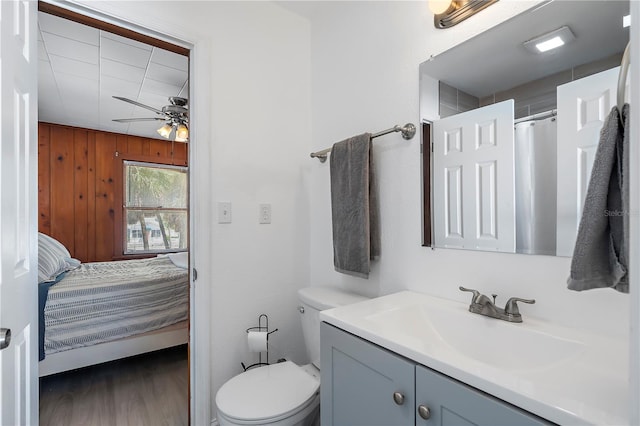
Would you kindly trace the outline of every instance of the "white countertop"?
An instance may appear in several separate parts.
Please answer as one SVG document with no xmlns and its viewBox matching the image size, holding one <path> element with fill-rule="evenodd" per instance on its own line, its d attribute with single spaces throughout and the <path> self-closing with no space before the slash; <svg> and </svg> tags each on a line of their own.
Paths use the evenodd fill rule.
<svg viewBox="0 0 640 426">
<path fill-rule="evenodd" d="M 522 308 L 524 323 L 516 324 L 471 313 L 466 304 L 410 291 L 405 291 L 349 305 L 320 312 L 321 320 L 474 387 L 550 421 L 563 425 L 628 425 L 628 340 L 595 334 L 585 330 L 560 327 L 526 315 L 526 309 Z"/>
</svg>

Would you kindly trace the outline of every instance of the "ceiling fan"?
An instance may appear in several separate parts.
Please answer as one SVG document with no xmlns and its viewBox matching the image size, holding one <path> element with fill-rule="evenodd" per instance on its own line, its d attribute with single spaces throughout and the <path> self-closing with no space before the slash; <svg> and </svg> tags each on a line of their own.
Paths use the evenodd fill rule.
<svg viewBox="0 0 640 426">
<path fill-rule="evenodd" d="M 171 104 L 163 106 L 161 110 L 138 102 L 127 98 L 117 96 L 113 96 L 113 98 L 147 109 L 156 113 L 157 117 L 140 118 L 112 119 L 116 122 L 125 123 L 144 121 L 164 121 L 164 125 L 160 127 L 157 131 L 160 135 L 168 139 L 170 138 L 172 132 L 175 130 L 175 136 L 174 140 L 178 142 L 187 142 L 189 134 L 188 127 L 188 111 L 186 98 L 171 96 L 168 99 Z"/>
</svg>

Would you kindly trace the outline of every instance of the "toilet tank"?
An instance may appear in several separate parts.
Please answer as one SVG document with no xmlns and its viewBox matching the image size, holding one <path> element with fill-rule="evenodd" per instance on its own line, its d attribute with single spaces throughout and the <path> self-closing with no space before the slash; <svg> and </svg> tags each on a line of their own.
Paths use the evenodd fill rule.
<svg viewBox="0 0 640 426">
<path fill-rule="evenodd" d="M 320 368 L 320 327 L 319 312 L 323 310 L 367 300 L 367 297 L 362 296 L 335 288 L 329 287 L 309 287 L 298 290 L 299 300 L 301 304 L 300 309 L 300 313 L 307 352 L 312 363 L 318 368 Z"/>
</svg>

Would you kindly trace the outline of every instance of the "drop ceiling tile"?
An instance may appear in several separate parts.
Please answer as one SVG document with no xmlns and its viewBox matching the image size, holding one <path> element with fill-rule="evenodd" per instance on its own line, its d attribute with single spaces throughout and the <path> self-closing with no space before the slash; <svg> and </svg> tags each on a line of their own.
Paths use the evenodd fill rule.
<svg viewBox="0 0 640 426">
<path fill-rule="evenodd" d="M 38 22 L 42 31 L 78 41 L 96 46 L 99 46 L 99 30 L 82 24 L 42 12 L 38 12 Z"/>
<path fill-rule="evenodd" d="M 100 77 L 99 72 L 99 67 L 96 65 L 59 56 L 55 55 L 50 55 L 51 65 L 55 74 L 62 73 L 68 74 L 92 80 L 99 81 Z"/>
<path fill-rule="evenodd" d="M 62 98 L 64 105 L 81 105 L 87 108 L 98 108 L 99 90 L 99 85 L 98 81 L 83 78 L 68 74 L 60 73 L 56 75 L 56 79 Z"/>
<path fill-rule="evenodd" d="M 141 68 L 146 68 L 148 64 L 151 52 L 131 45 L 115 41 L 109 38 L 103 37 L 102 36 L 100 53 L 102 58 L 110 59 L 115 61 L 120 62 Z"/>
<path fill-rule="evenodd" d="M 137 101 L 141 103 L 161 110 L 163 106 L 168 105 L 169 103 L 168 97 L 173 95 L 168 95 L 142 92 L 138 97 Z M 151 111 L 148 112 L 152 113 Z"/>
<path fill-rule="evenodd" d="M 58 118 L 64 115 L 61 106 L 61 102 L 59 97 L 57 91 L 50 93 L 46 91 L 39 91 L 38 110 L 39 116 L 39 120 L 45 120 L 60 119 Z"/>
<path fill-rule="evenodd" d="M 135 106 L 131 116 L 133 118 L 164 118 L 160 115 L 151 110 L 137 106 Z M 165 100 L 165 103 L 161 105 L 148 105 L 154 108 L 160 109 L 167 103 Z M 141 103 L 145 104 L 147 103 L 139 102 Z M 157 121 L 160 122 L 160 120 Z"/>
<path fill-rule="evenodd" d="M 134 123 L 130 123 L 129 129 L 128 129 L 130 133 L 140 136 L 149 137 L 157 139 L 161 139 L 166 140 L 157 133 L 157 129 L 162 126 L 162 122 L 138 122 Z"/>
<path fill-rule="evenodd" d="M 99 115 L 98 108 L 92 109 L 83 108 L 83 105 L 72 105 L 67 108 L 67 112 L 70 118 L 76 123 L 85 123 L 84 126 L 94 128 L 98 125 L 99 121 Z"/>
<path fill-rule="evenodd" d="M 119 96 L 135 100 L 138 96 L 140 88 L 140 85 L 133 82 L 123 80 L 107 76 L 103 76 L 100 81 L 100 87 L 101 95 L 112 99 L 113 96 Z M 115 102 L 122 103 L 122 101 L 116 100 L 114 99 Z"/>
<path fill-rule="evenodd" d="M 93 45 L 74 40 L 56 35 L 51 33 L 43 32 L 43 36 L 47 52 L 51 55 L 55 55 L 62 56 L 81 61 L 97 65 L 99 56 L 99 51 L 98 47 Z"/>
<path fill-rule="evenodd" d="M 113 77 L 123 80 L 136 83 L 139 85 L 141 84 L 145 75 L 145 69 L 143 68 L 135 67 L 124 63 L 102 58 L 100 62 L 101 71 L 102 75 Z"/>
<path fill-rule="evenodd" d="M 132 46 L 138 48 L 148 51 L 150 51 L 154 48 L 152 46 L 142 43 L 138 41 L 126 38 L 106 31 L 101 30 L 99 35 L 103 38 L 107 38 L 114 41 Z"/>
<path fill-rule="evenodd" d="M 142 93 L 150 93 L 168 96 L 175 96 L 181 91 L 181 86 L 172 85 L 154 80 L 145 77 L 142 87 Z"/>
<path fill-rule="evenodd" d="M 38 89 L 39 101 L 42 99 L 47 99 L 52 97 L 56 98 L 57 102 L 60 102 L 58 89 L 57 85 L 50 63 L 43 61 L 39 61 L 38 66 Z"/>
<path fill-rule="evenodd" d="M 39 115 L 38 120 L 40 121 L 54 124 L 69 125 L 69 121 L 66 116 L 63 112 L 57 111 L 57 113 L 55 109 L 50 109 L 52 110 L 48 110 L 41 112 L 39 110 Z"/>
<path fill-rule="evenodd" d="M 188 57 L 179 54 L 155 47 L 154 46 L 151 57 L 151 62 L 173 68 L 179 70 L 184 71 L 188 71 Z"/>
<path fill-rule="evenodd" d="M 147 70 L 146 77 L 159 82 L 167 83 L 173 86 L 182 87 L 188 78 L 187 72 L 179 70 L 155 63 L 151 62 Z"/>
<path fill-rule="evenodd" d="M 189 85 L 187 80 L 178 95 L 178 96 L 189 99 Z"/>
<path fill-rule="evenodd" d="M 100 122 L 100 130 L 123 134 L 128 134 L 128 126 L 125 124 L 115 122 L 101 121 Z"/>
<path fill-rule="evenodd" d="M 100 116 L 101 122 L 108 122 L 121 128 L 122 128 L 121 124 L 119 123 L 112 122 L 113 119 L 127 118 L 131 118 L 134 107 L 133 105 L 113 98 L 100 99 Z"/>
<path fill-rule="evenodd" d="M 41 61 L 49 61 L 49 58 L 45 47 L 44 42 L 39 40 L 38 43 L 38 59 Z"/>
</svg>

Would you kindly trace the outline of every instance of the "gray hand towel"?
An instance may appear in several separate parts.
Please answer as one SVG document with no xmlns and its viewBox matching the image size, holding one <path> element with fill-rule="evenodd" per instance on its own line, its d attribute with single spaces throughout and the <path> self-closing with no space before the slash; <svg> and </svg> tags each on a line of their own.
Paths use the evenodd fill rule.
<svg viewBox="0 0 640 426">
<path fill-rule="evenodd" d="M 613 108 L 601 131 L 600 140 L 595 157 L 573 255 L 570 276 L 567 282 L 569 289 L 579 291 L 597 288 L 611 288 L 628 294 L 629 288 L 627 270 L 629 209 L 628 156 L 629 124 L 628 115 L 629 105 L 625 104 L 620 115 L 617 106 Z"/>
<path fill-rule="evenodd" d="M 374 177 L 371 150 L 371 135 L 367 133 L 333 144 L 330 157 L 331 199 L 333 235 L 334 265 L 336 271 L 367 279 L 370 271 L 370 260 L 375 259 L 380 254 L 380 242 L 377 199 Z"/>
</svg>

